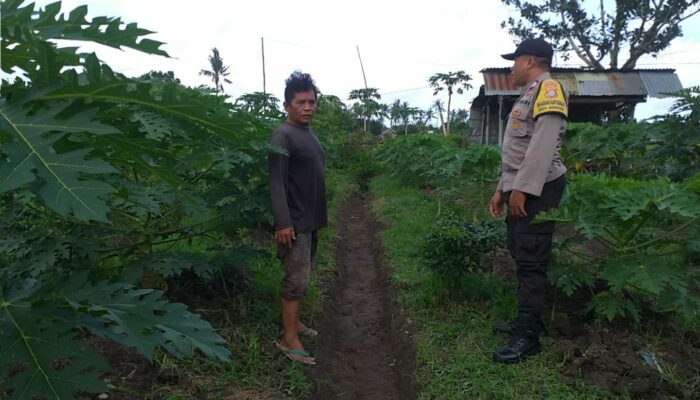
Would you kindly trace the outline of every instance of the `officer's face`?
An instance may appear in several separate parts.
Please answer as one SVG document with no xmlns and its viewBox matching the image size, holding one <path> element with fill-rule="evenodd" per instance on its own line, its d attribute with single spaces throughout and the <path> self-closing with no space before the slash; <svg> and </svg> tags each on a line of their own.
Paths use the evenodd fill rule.
<svg viewBox="0 0 700 400">
<path fill-rule="evenodd" d="M 528 82 L 528 75 L 527 71 L 532 62 L 532 57 L 528 55 L 522 55 L 515 58 L 513 65 L 511 68 L 511 76 L 513 80 L 515 86 L 525 86 Z"/>
</svg>

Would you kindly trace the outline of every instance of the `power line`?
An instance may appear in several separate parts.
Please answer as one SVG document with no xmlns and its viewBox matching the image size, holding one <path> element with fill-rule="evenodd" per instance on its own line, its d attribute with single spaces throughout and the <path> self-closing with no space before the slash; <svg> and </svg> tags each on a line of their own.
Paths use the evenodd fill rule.
<svg viewBox="0 0 700 400">
<path fill-rule="evenodd" d="M 677 54 L 685 53 L 693 51 L 698 51 L 699 48 L 700 50 L 700 47 L 696 47 L 688 49 L 682 50 L 681 50 L 668 53 L 663 53 L 659 55 L 662 56 Z"/>
<path fill-rule="evenodd" d="M 309 45 L 301 44 L 290 42 L 268 37 L 263 37 L 270 41 L 288 45 L 298 47 L 310 48 L 310 46 Z"/>
<path fill-rule="evenodd" d="M 425 86 L 423 87 L 419 87 L 407 89 L 396 90 L 396 91 L 385 92 L 379 93 L 382 95 L 388 95 L 393 94 L 406 92 L 420 90 L 431 88 L 429 86 Z"/>
<path fill-rule="evenodd" d="M 700 64 L 700 62 L 670 62 L 666 63 L 639 63 L 635 65 L 652 65 L 650 66 L 657 65 L 695 65 Z"/>
</svg>

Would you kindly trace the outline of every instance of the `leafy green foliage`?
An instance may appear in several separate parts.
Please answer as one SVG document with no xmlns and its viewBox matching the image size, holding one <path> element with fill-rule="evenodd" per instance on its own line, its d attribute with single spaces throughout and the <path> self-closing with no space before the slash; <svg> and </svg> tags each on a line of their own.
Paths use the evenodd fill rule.
<svg viewBox="0 0 700 400">
<path fill-rule="evenodd" d="M 79 53 L 76 47 L 63 47 L 59 39 L 82 40 L 117 48 L 127 47 L 151 54 L 168 56 L 160 47 L 162 43 L 143 37 L 151 32 L 117 18 L 97 17 L 87 20 L 87 6 L 60 15 L 60 1 L 40 9 L 17 0 L 1 1 L 2 71 L 20 75 L 14 82 L 3 82 L 0 91 L 0 270 L 0 369 L 11 372 L 0 377 L 0 393 L 12 392 L 11 398 L 72 398 L 74 391 L 98 392 L 107 390 L 99 376 L 107 368 L 103 359 L 87 346 L 90 336 L 106 337 L 151 357 L 157 347 L 179 358 L 200 354 L 218 360 L 230 360 L 226 344 L 208 323 L 182 305 L 162 300 L 162 292 L 148 286 L 167 287 L 167 279 L 187 270 L 206 278 L 219 278 L 221 269 L 248 262 L 240 242 L 232 243 L 239 232 L 268 222 L 265 169 L 269 123 L 204 89 L 183 87 L 172 74 L 153 72 L 140 78 L 126 78 L 100 61 L 96 54 Z M 209 243 L 196 252 L 188 248 L 194 239 Z"/>
<path fill-rule="evenodd" d="M 74 391 L 79 388 L 89 392 L 100 392 L 106 390 L 106 385 L 98 376 L 107 369 L 106 362 L 98 356 L 95 349 L 88 347 L 86 340 L 73 338 L 76 333 L 73 329 L 75 324 L 60 317 L 60 309 L 51 301 L 34 301 L 39 287 L 38 281 L 28 281 L 13 288 L 0 288 L 0 368 L 3 372 L 0 382 L 0 390 L 11 399 L 22 399 L 37 396 L 48 396 L 55 399 L 72 399 Z"/>
<path fill-rule="evenodd" d="M 82 176 L 116 173 L 116 169 L 99 159 L 85 159 L 89 149 L 81 149 L 72 151 L 56 153 L 53 143 L 67 134 L 86 132 L 101 135 L 117 132 L 113 127 L 91 122 L 93 113 L 80 113 L 69 119 L 59 119 L 55 116 L 61 112 L 65 104 L 57 104 L 46 110 L 37 110 L 35 115 L 27 115 L 22 103 L 8 104 L 5 100 L 0 106 L 0 129 L 13 135 L 13 139 L 3 144 L 1 148 L 8 161 L 0 166 L 0 191 L 9 191 L 40 179 L 43 181 L 37 194 L 44 199 L 48 207 L 61 214 L 73 213 L 77 219 L 106 221 L 107 205 L 100 197 L 113 192 L 113 188 L 103 181 L 90 180 Z"/>
<path fill-rule="evenodd" d="M 14 371 L 2 387 L 13 392 L 12 399 L 30 395 L 49 395 L 55 398 L 71 398 L 77 388 L 90 392 L 105 391 L 106 387 L 98 376 L 107 369 L 106 364 L 89 345 L 88 337 L 79 330 L 86 327 L 92 334 L 116 341 L 127 347 L 133 347 L 152 360 L 155 347 L 163 347 L 176 357 L 191 357 L 196 348 L 209 357 L 227 360 L 231 357 L 222 338 L 215 333 L 207 322 L 188 312 L 183 304 L 169 303 L 160 299 L 162 292 L 146 289 L 139 289 L 120 283 L 101 282 L 96 285 L 86 284 L 85 274 L 74 274 L 51 287 L 36 280 L 26 280 L 16 287 L 0 288 L 3 333 L 0 337 L 0 351 L 3 355 L 0 365 L 4 371 Z"/>
<path fill-rule="evenodd" d="M 499 152 L 496 148 L 488 146 L 472 146 L 462 149 L 450 138 L 435 135 L 422 134 L 401 136 L 382 145 L 379 154 L 380 161 L 389 175 L 408 185 L 423 187 L 447 187 L 465 182 L 476 182 L 483 183 L 496 179 L 500 160 Z"/>
<path fill-rule="evenodd" d="M 669 115 L 660 116 L 643 123 L 616 124 L 605 128 L 589 123 L 570 123 L 567 129 L 562 155 L 570 170 L 604 173 L 613 176 L 646 179 L 660 177 L 668 177 L 677 182 L 700 172 L 700 103 L 698 99 L 699 88 L 691 88 L 683 91 Z"/>
<path fill-rule="evenodd" d="M 428 267 L 436 274 L 449 295 L 454 296 L 458 295 L 464 286 L 464 280 L 468 273 L 484 272 L 487 256 L 502 247 L 505 242 L 505 230 L 502 222 L 491 220 L 468 221 L 453 215 L 445 215 L 438 220 L 435 229 L 427 234 L 422 250 L 422 254 Z"/>
<path fill-rule="evenodd" d="M 381 172 L 381 166 L 374 153 L 373 149 L 366 149 L 359 145 L 352 153 L 345 163 L 345 168 L 347 172 L 355 181 L 359 185 L 360 189 L 366 191 L 368 187 L 370 180 Z"/>
<path fill-rule="evenodd" d="M 697 283 L 698 272 L 693 265 L 698 253 L 694 246 L 700 214 L 700 195 L 688 189 L 690 185 L 673 183 L 666 179 L 646 181 L 598 176 L 576 176 L 559 208 L 537 216 L 536 220 L 551 220 L 572 226 L 599 250 L 592 252 L 581 249 L 574 238 L 566 239 L 559 247 L 559 256 L 550 270 L 550 278 L 568 293 L 583 285 L 595 288 L 597 279 L 605 282 L 606 289 L 595 297 L 589 308 L 610 319 L 622 315 L 639 321 L 642 307 L 649 306 L 656 311 L 672 312 L 688 321 L 697 319 L 700 308 Z"/>
<path fill-rule="evenodd" d="M 340 139 L 344 138 L 349 133 L 357 129 L 356 120 L 351 111 L 343 101 L 338 96 L 319 94 L 317 101 L 317 110 L 312 123 L 312 127 L 317 134 L 322 138 L 333 138 L 333 135 L 342 135 Z"/>
<path fill-rule="evenodd" d="M 401 136 L 382 145 L 378 154 L 384 170 L 391 176 L 408 185 L 436 189 L 440 210 L 443 203 L 449 205 L 462 202 L 468 192 L 469 204 L 480 204 L 485 202 L 484 196 L 488 185 L 496 180 L 500 163 L 500 152 L 495 146 L 474 145 L 462 148 L 457 145 L 456 138 L 427 134 Z"/>
</svg>

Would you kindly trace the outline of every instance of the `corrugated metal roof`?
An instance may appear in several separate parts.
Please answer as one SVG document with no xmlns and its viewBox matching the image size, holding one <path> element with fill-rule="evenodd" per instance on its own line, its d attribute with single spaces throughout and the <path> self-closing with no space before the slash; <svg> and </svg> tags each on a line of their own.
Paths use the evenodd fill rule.
<svg viewBox="0 0 700 400">
<path fill-rule="evenodd" d="M 551 73 L 553 79 L 555 79 L 561 83 L 564 88 L 570 95 L 579 93 L 578 82 L 573 74 L 567 73 L 555 72 Z"/>
<path fill-rule="evenodd" d="M 666 94 L 668 93 L 674 93 L 683 89 L 681 82 L 676 74 L 660 74 L 643 71 L 639 71 L 640 78 L 647 91 L 649 96 L 658 98 L 673 97 Z"/>
<path fill-rule="evenodd" d="M 510 72 L 506 74 L 498 73 L 483 73 L 485 85 L 487 95 L 519 95 L 521 92 L 521 88 L 516 88 L 513 83 Z"/>
<path fill-rule="evenodd" d="M 674 70 L 670 69 L 657 70 L 601 71 L 574 69 L 561 69 L 553 68 L 552 77 L 562 83 L 571 96 L 589 96 L 593 97 L 616 96 L 636 96 L 667 97 L 664 93 L 674 93 L 683 88 Z M 515 87 L 510 76 L 510 68 L 489 68 L 482 70 L 485 84 L 485 95 L 489 96 L 496 95 L 519 95 L 523 89 Z"/>
<path fill-rule="evenodd" d="M 589 68 L 557 67 L 553 67 L 550 72 L 608 72 L 627 73 L 650 72 L 675 72 L 675 69 L 670 68 L 658 69 L 643 69 L 645 68 L 638 69 L 638 68 L 631 70 L 607 69 L 603 70 L 594 70 Z M 480 71 L 481 73 L 486 72 L 505 72 L 510 73 L 510 67 L 491 67 L 489 68 L 485 68 Z"/>
</svg>

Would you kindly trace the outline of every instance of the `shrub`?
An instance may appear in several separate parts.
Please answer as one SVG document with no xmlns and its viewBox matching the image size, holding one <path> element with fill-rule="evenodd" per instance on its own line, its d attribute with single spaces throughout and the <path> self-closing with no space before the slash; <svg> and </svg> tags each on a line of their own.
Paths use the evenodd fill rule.
<svg viewBox="0 0 700 400">
<path fill-rule="evenodd" d="M 435 230 L 427 234 L 422 251 L 426 264 L 436 275 L 449 296 L 456 296 L 463 287 L 463 281 L 468 273 L 485 272 L 487 256 L 501 248 L 505 242 L 505 230 L 504 225 L 501 221 L 489 220 L 469 221 L 451 214 L 444 216 L 437 222 Z"/>
<path fill-rule="evenodd" d="M 655 311 L 675 314 L 687 321 L 697 321 L 700 305 L 697 267 L 693 264 L 698 257 L 699 241 L 700 196 L 694 190 L 697 179 L 681 184 L 671 182 L 667 179 L 647 181 L 599 176 L 577 176 L 571 182 L 566 195 L 559 208 L 537 216 L 534 221 L 549 220 L 574 227 L 586 240 L 597 242 L 597 247 L 606 250 L 590 252 L 576 243 L 576 238 L 565 239 L 558 247 L 558 256 L 549 271 L 550 279 L 568 295 L 581 286 L 590 287 L 595 296 L 588 305 L 588 309 L 610 320 L 619 317 L 627 317 L 639 322 L 642 308 L 648 307 Z M 595 291 L 600 281 L 605 283 L 603 291 Z"/>
</svg>

